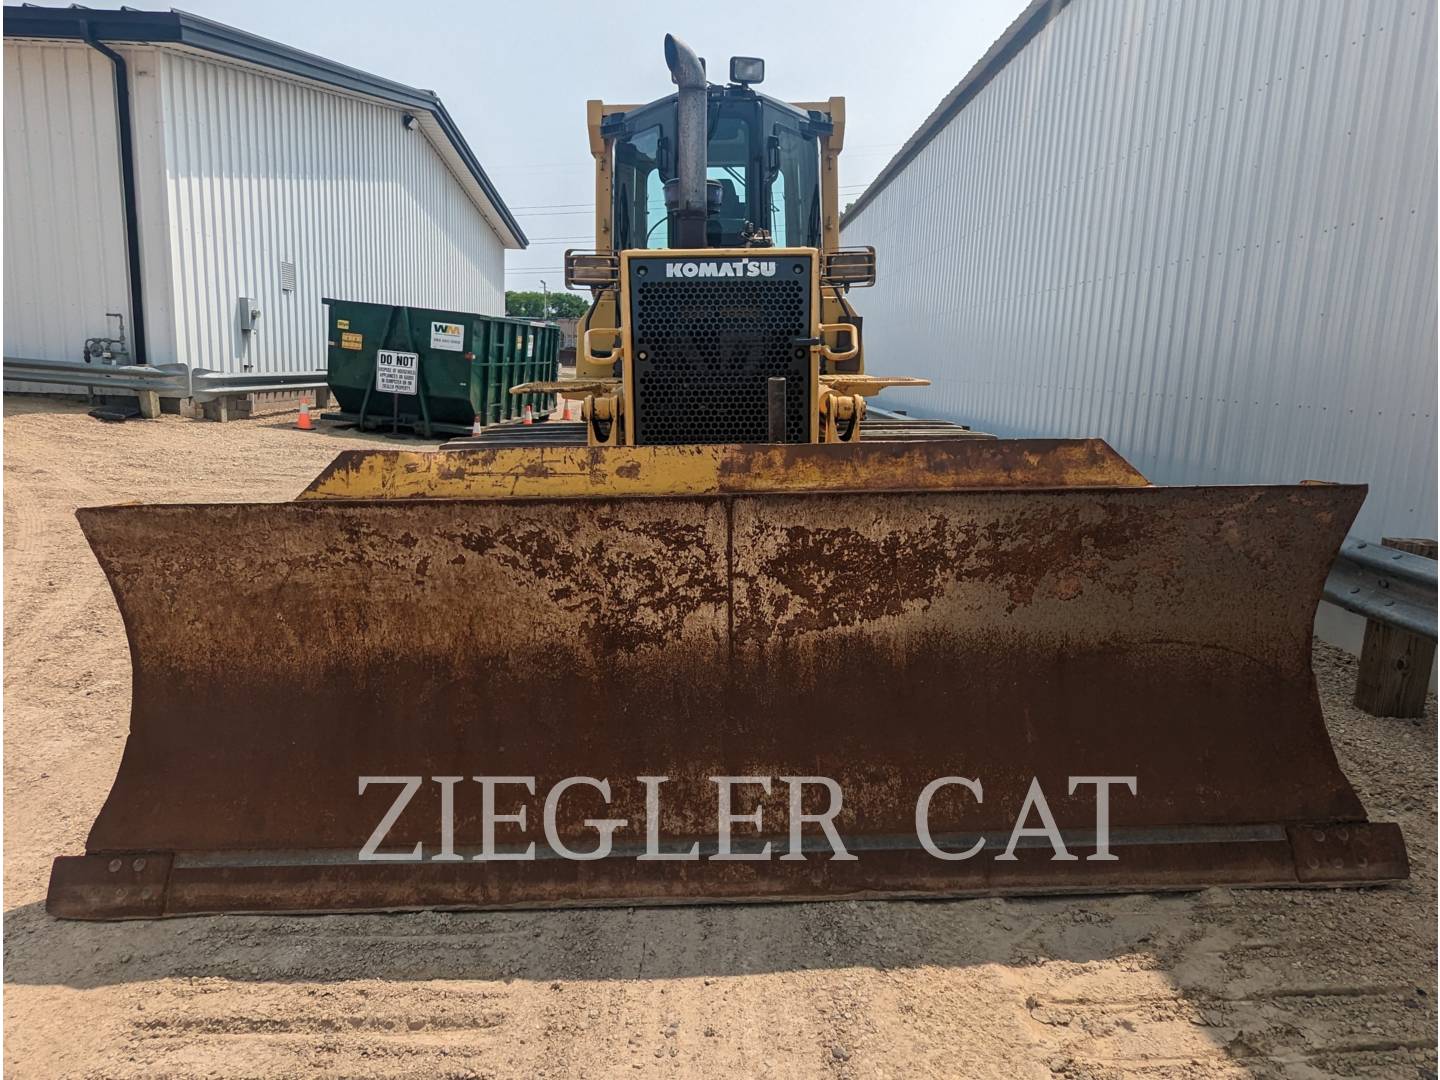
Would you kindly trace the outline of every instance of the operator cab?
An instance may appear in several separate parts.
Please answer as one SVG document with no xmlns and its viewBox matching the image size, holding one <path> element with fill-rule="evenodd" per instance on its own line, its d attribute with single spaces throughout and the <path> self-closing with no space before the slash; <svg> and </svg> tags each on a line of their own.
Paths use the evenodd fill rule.
<svg viewBox="0 0 1440 1080">
<path fill-rule="evenodd" d="M 821 247 L 820 137 L 831 132 L 829 118 L 755 92 L 749 84 L 763 76 L 763 62 L 750 58 L 733 59 L 730 85 L 707 85 L 706 247 Z M 671 248 L 678 199 L 677 158 L 678 93 L 622 114 L 608 116 L 601 131 L 614 142 L 613 223 L 616 250 Z"/>
</svg>

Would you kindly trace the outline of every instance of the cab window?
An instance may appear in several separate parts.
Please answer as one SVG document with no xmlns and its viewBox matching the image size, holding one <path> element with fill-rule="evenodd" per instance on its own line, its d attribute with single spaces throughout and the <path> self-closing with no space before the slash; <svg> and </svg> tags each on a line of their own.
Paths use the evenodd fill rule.
<svg viewBox="0 0 1440 1080">
<path fill-rule="evenodd" d="M 638 131 L 631 137 L 616 144 L 614 176 L 614 230 L 618 249 L 635 248 L 663 248 L 669 245 L 669 231 L 664 196 L 664 133 L 661 125 L 653 124 Z"/>
<path fill-rule="evenodd" d="M 737 100 L 718 97 L 711 100 L 707 117 L 707 171 L 709 210 L 705 239 L 709 247 L 741 247 L 747 245 L 747 223 L 769 231 L 775 245 L 819 247 L 821 238 L 819 142 L 806 119 L 772 103 L 752 98 Z M 625 135 L 615 142 L 613 186 L 613 229 L 617 249 L 664 249 L 672 244 L 672 230 L 665 188 L 675 174 L 675 106 L 672 98 L 632 112 L 627 118 Z"/>
<path fill-rule="evenodd" d="M 821 239 L 820 218 L 819 149 L 816 137 L 786 123 L 777 123 L 772 131 L 778 144 L 778 167 L 770 181 L 770 228 L 777 246 L 800 246 L 819 247 Z"/>
<path fill-rule="evenodd" d="M 712 247 L 738 247 L 744 245 L 744 226 L 753 219 L 750 204 L 752 184 L 748 181 L 755 164 L 752 141 L 752 126 L 745 110 L 722 107 L 712 113 L 708 146 L 707 180 L 719 186 L 718 204 L 713 204 L 707 223 L 707 244 Z"/>
</svg>

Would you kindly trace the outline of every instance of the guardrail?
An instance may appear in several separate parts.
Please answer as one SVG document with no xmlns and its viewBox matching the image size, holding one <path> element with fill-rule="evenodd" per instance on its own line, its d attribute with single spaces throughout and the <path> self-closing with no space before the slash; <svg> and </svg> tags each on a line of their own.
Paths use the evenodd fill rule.
<svg viewBox="0 0 1440 1080">
<path fill-rule="evenodd" d="M 313 371 L 274 373 L 232 373 L 211 371 L 204 369 L 191 369 L 190 374 L 190 397 L 201 402 L 235 394 L 280 392 L 324 387 L 328 385 L 327 371 Z"/>
<path fill-rule="evenodd" d="M 323 371 L 239 373 L 213 371 L 181 364 L 117 366 L 11 357 L 4 357 L 0 369 L 4 379 L 52 385 L 90 388 L 101 391 L 149 391 L 168 398 L 191 398 L 203 402 L 240 394 L 278 392 L 327 386 L 327 373 Z"/>
<path fill-rule="evenodd" d="M 1325 583 L 1323 599 L 1375 622 L 1405 630 L 1434 640 L 1437 636 L 1437 561 L 1384 546 L 1377 542 L 1346 539 Z"/>
<path fill-rule="evenodd" d="M 87 387 L 105 390 L 154 391 L 167 396 L 188 396 L 189 372 L 184 365 L 141 365 L 119 366 L 21 358 L 5 357 L 0 371 L 5 379 L 54 385 Z"/>
</svg>

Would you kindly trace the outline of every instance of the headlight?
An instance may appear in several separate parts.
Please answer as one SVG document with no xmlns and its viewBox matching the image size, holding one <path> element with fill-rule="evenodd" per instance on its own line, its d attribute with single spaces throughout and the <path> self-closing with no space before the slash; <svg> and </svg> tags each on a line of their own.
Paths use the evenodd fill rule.
<svg viewBox="0 0 1440 1080">
<path fill-rule="evenodd" d="M 863 287 L 874 285 L 876 278 L 876 262 L 875 249 L 871 246 L 856 248 L 844 248 L 826 254 L 822 263 L 821 278 L 825 284 Z"/>
<path fill-rule="evenodd" d="M 764 82 L 764 59 L 754 57 L 732 57 L 730 61 L 730 82 L 741 84 L 754 84 Z"/>
<path fill-rule="evenodd" d="M 618 285 L 618 255 L 588 251 L 567 250 L 565 257 L 565 281 L 567 288 L 612 288 Z"/>
</svg>

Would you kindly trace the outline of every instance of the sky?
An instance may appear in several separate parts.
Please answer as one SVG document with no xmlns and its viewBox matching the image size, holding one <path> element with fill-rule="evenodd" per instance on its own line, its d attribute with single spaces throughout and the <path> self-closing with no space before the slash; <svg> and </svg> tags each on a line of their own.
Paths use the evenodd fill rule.
<svg viewBox="0 0 1440 1080">
<path fill-rule="evenodd" d="M 1025 7 L 1025 0 L 908 0 L 812 3 L 753 0 L 591 3 L 424 0 L 179 0 L 174 6 L 381 76 L 437 92 L 532 243 L 527 250 L 507 252 L 506 289 L 562 289 L 563 250 L 593 242 L 593 170 L 585 130 L 585 100 L 643 103 L 673 92 L 661 50 L 665 32 L 675 33 L 708 60 L 709 71 L 722 78 L 731 55 L 759 55 L 768 63 L 762 92 L 787 100 L 817 100 L 843 94 L 847 104 L 846 146 L 840 158 L 841 206 L 858 194 Z M 128 0 L 133 7 L 160 8 L 164 4 Z"/>
</svg>

